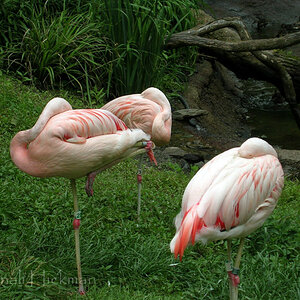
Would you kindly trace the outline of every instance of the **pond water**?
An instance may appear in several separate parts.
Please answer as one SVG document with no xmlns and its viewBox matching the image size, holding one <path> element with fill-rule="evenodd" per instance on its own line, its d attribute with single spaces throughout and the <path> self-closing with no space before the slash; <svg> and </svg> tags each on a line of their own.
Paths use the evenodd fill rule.
<svg viewBox="0 0 300 300">
<path fill-rule="evenodd" d="M 250 117 L 248 123 L 251 128 L 251 135 L 264 138 L 267 141 L 274 146 L 278 146 L 285 149 L 295 149 L 300 150 L 300 130 L 295 122 L 291 112 L 288 110 L 274 111 L 276 110 L 262 110 L 254 109 L 249 112 Z"/>
<path fill-rule="evenodd" d="M 268 83 L 249 79 L 244 81 L 243 80 L 244 104 L 248 111 L 247 114 L 249 118 L 247 122 L 251 130 L 251 136 L 263 138 L 273 146 L 277 146 L 283 149 L 300 150 L 300 130 L 297 125 L 289 108 L 287 103 L 284 102 L 275 104 L 272 99 L 277 90 L 274 86 Z M 188 125 L 180 122 L 174 122 L 172 126 L 172 134 L 171 141 L 169 146 L 173 146 L 182 148 L 187 151 L 195 150 L 196 151 L 213 152 L 212 148 L 200 142 L 197 136 L 208 137 L 208 132 L 203 128 L 199 131 L 187 129 Z"/>
<path fill-rule="evenodd" d="M 300 131 L 286 102 L 274 104 L 273 99 L 274 95 L 278 94 L 277 89 L 272 84 L 265 82 L 250 79 L 243 81 L 243 89 L 245 97 L 244 100 L 244 104 L 248 109 L 249 118 L 248 123 L 251 129 L 251 135 L 263 138 L 271 144 L 271 145 L 286 149 L 295 149 L 300 150 Z"/>
</svg>

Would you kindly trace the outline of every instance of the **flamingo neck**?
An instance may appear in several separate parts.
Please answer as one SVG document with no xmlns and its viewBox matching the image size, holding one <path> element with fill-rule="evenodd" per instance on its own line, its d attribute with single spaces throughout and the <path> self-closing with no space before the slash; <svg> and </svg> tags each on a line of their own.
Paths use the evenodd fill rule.
<svg viewBox="0 0 300 300">
<path fill-rule="evenodd" d="M 46 169 L 41 162 L 30 157 L 28 146 L 42 131 L 50 118 L 58 114 L 72 109 L 72 107 L 66 100 L 62 98 L 56 97 L 49 101 L 44 108 L 35 125 L 31 129 L 19 132 L 15 136 L 12 140 L 10 146 L 10 154 L 13 161 L 18 168 L 32 176 L 41 177 L 46 177 Z"/>
<path fill-rule="evenodd" d="M 10 146 L 10 152 L 11 158 L 14 163 L 19 169 L 28 174 L 32 176 L 39 177 L 43 177 L 43 172 L 44 168 L 42 164 L 30 158 L 29 152 L 27 146 L 30 141 L 31 134 L 30 130 L 25 130 L 27 131 L 22 131 L 16 134 L 12 140 Z"/>
<path fill-rule="evenodd" d="M 155 119 L 152 126 L 152 139 L 158 146 L 168 144 L 170 140 L 171 134 L 171 125 L 172 121 L 171 117 L 167 112 L 163 112 L 163 113 L 158 114 Z"/>
</svg>

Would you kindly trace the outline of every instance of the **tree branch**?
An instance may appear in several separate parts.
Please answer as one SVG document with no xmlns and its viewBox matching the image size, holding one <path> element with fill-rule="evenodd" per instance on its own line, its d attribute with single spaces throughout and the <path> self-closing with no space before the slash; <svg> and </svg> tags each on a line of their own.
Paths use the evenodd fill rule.
<svg viewBox="0 0 300 300">
<path fill-rule="evenodd" d="M 229 17 L 227 18 L 226 18 L 215 20 L 197 28 L 193 28 L 189 30 L 181 32 L 183 35 L 183 33 L 200 36 L 203 36 L 212 32 L 225 28 L 232 28 L 238 31 L 240 36 L 241 40 L 246 40 L 251 38 L 250 35 L 247 30 L 246 27 L 239 17 Z"/>
<path fill-rule="evenodd" d="M 188 46 L 198 46 L 200 50 L 215 50 L 219 51 L 221 50 L 225 51 L 238 52 L 249 52 L 263 50 L 269 50 L 286 48 L 293 45 L 300 43 L 300 32 L 289 34 L 282 37 L 270 39 L 248 40 L 237 42 L 229 42 L 206 38 L 191 34 L 187 31 L 174 34 L 166 41 L 165 48 L 168 49 L 181 47 Z"/>
<path fill-rule="evenodd" d="M 300 127 L 300 105 L 297 101 L 297 95 L 294 88 L 293 79 L 288 71 L 296 67 L 295 59 L 278 59 L 278 55 L 274 55 L 274 53 L 260 50 L 272 50 L 285 48 L 300 43 L 300 32 L 289 34 L 278 38 L 268 39 L 251 40 L 251 37 L 242 21 L 238 18 L 225 18 L 213 21 L 197 28 L 193 28 L 189 30 L 174 34 L 165 41 L 165 48 L 172 48 L 190 46 L 197 46 L 200 52 L 214 56 L 221 61 L 227 60 L 231 61 L 234 57 L 238 63 L 242 60 L 244 67 L 251 66 L 252 71 L 265 70 L 264 76 L 276 85 L 282 93 L 286 100 L 289 104 L 298 126 Z M 232 31 L 221 36 L 222 40 L 203 37 L 203 35 L 211 34 L 216 31 L 225 28 L 231 28 L 235 30 L 239 36 L 239 40 L 234 42 L 227 42 L 228 38 L 235 41 L 237 37 Z"/>
</svg>

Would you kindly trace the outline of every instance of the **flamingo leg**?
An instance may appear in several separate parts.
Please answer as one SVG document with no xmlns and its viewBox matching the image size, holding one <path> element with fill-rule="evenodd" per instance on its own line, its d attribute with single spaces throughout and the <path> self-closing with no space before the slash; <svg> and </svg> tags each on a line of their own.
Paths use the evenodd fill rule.
<svg viewBox="0 0 300 300">
<path fill-rule="evenodd" d="M 234 268 L 238 269 L 240 264 L 242 253 L 243 248 L 245 239 L 244 237 L 240 239 L 240 244 L 238 250 L 237 256 L 235 261 Z"/>
<path fill-rule="evenodd" d="M 86 192 L 89 197 L 93 196 L 93 184 L 95 180 L 96 176 L 99 173 L 96 171 L 94 172 L 92 172 L 87 175 L 87 178 L 85 188 Z"/>
<path fill-rule="evenodd" d="M 138 190 L 138 199 L 137 212 L 138 222 L 140 221 L 141 203 L 141 199 L 142 181 L 142 167 L 143 155 L 141 155 L 139 161 L 137 174 Z"/>
<path fill-rule="evenodd" d="M 244 236 L 243 238 L 240 239 L 240 244 L 239 246 L 237 255 L 235 261 L 234 267 L 232 272 L 235 277 L 236 281 L 237 284 L 233 284 L 232 296 L 233 296 L 232 300 L 237 300 L 238 298 L 238 285 L 240 281 L 238 274 L 239 274 L 239 269 L 242 253 L 245 240 Z"/>
<path fill-rule="evenodd" d="M 75 179 L 71 179 L 71 187 L 73 196 L 74 206 L 74 218 L 73 225 L 75 237 L 75 243 L 76 259 L 78 276 L 79 290 L 78 290 L 81 295 L 84 295 L 85 293 L 83 285 L 82 274 L 81 270 L 80 249 L 79 233 L 80 223 L 80 212 L 79 210 L 77 196 L 76 183 Z"/>
<path fill-rule="evenodd" d="M 141 199 L 142 181 L 142 171 L 143 155 L 140 155 L 137 174 L 138 190 L 138 209 L 137 207 L 138 222 L 140 221 L 141 203 Z M 150 162 L 154 162 L 154 163 L 157 167 L 157 162 L 156 160 L 152 149 L 154 144 L 150 141 L 146 141 L 148 142 L 141 142 L 144 144 L 142 144 L 145 148 L 148 156 L 150 160 Z"/>
<path fill-rule="evenodd" d="M 233 268 L 232 263 L 232 251 L 231 249 L 232 243 L 231 239 L 228 239 L 227 242 L 227 254 L 228 260 L 225 264 L 227 273 L 228 273 L 229 289 L 230 299 L 232 299 L 233 284 L 232 283 L 231 276 Z"/>
</svg>

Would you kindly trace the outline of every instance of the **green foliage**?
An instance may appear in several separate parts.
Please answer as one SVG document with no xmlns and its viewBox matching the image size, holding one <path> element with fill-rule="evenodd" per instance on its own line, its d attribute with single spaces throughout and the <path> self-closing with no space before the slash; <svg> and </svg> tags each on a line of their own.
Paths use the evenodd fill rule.
<svg viewBox="0 0 300 300">
<path fill-rule="evenodd" d="M 0 4 L 0 47 L 5 47 L 6 51 L 0 51 L 0 62 L 2 67 L 15 72 L 25 83 L 34 83 L 37 87 L 48 88 L 67 88 L 71 87 L 80 90 L 83 97 L 87 99 L 89 104 L 98 103 L 92 96 L 97 95 L 102 102 L 105 94 L 109 98 L 131 93 L 139 93 L 149 86 L 154 86 L 169 89 L 174 86 L 177 92 L 183 89 L 181 82 L 186 80 L 186 75 L 192 68 L 196 55 L 196 51 L 163 51 L 164 42 L 172 32 L 188 29 L 194 25 L 194 13 L 199 1 L 191 0 L 187 1 L 177 0 L 171 2 L 162 0 L 150 1 L 139 0 L 131 1 L 127 0 L 99 1 L 60 1 L 52 0 L 42 3 L 31 0 L 5 0 L 4 4 Z"/>
<path fill-rule="evenodd" d="M 90 21 L 90 15 L 86 13 L 73 16 L 69 16 L 64 10 L 60 15 L 47 19 L 43 11 L 39 12 L 33 11 L 31 18 L 25 19 L 22 25 L 22 30 L 24 35 L 20 43 L 12 45 L 9 49 L 8 64 L 14 67 L 32 80 L 39 78 L 39 85 L 46 87 L 66 86 L 71 85 L 83 91 L 85 87 L 101 82 L 101 78 L 102 66 L 105 62 L 105 55 L 101 57 L 101 53 L 105 53 L 106 49 L 104 41 L 98 36 L 99 30 L 99 24 Z"/>
<path fill-rule="evenodd" d="M 99 1 L 95 0 L 94 1 L 88 0 L 50 0 L 46 1 L 24 0 L 2 0 L 0 3 L 0 40 L 1 44 L 5 44 L 5 42 L 13 42 L 16 38 L 20 38 L 22 34 L 19 30 L 19 25 L 23 20 L 32 16 L 33 11 L 38 11 L 45 10 L 49 16 L 53 16 L 60 13 L 65 10 L 69 12 L 74 15 L 80 13 L 88 12 L 92 7 L 95 11 L 99 6 Z"/>
<path fill-rule="evenodd" d="M 181 94 L 184 92 L 187 82 L 187 78 L 194 73 L 194 69 L 195 63 L 197 56 L 197 50 L 194 48 L 187 49 L 182 49 L 163 51 L 163 59 L 160 60 L 158 69 L 160 74 L 159 79 L 157 86 L 161 88 L 164 91 L 170 91 L 176 98 L 176 94 Z M 172 98 L 168 100 L 172 102 Z"/>
<path fill-rule="evenodd" d="M 200 244 L 187 248 L 182 262 L 175 260 L 169 250 L 169 243 L 175 232 L 172 220 L 180 210 L 182 194 L 187 184 L 196 171 L 186 175 L 175 163 L 165 167 L 144 166 L 141 221 L 137 224 L 137 191 L 136 180 L 137 160 L 128 160 L 100 174 L 95 181 L 95 195 L 88 199 L 84 191 L 84 179 L 78 180 L 79 203 L 82 211 L 81 248 L 83 275 L 90 299 L 226 299 L 228 295 L 228 284 L 224 264 L 226 257 L 225 243 L 221 241 L 204 246 Z M 18 170 L 13 164 L 9 155 L 9 142 L 16 132 L 29 128 L 34 124 L 44 105 L 53 96 L 51 92 L 39 93 L 35 90 L 1 74 L 0 81 L 0 123 L 0 142 L 2 146 L 0 156 L 0 245 L 0 289 L 1 299 L 78 299 L 77 290 L 74 239 L 72 227 L 73 207 L 68 179 L 58 178 L 41 179 L 32 177 Z M 241 278 L 240 293 L 241 299 L 299 299 L 299 238 L 300 182 L 287 180 L 282 195 L 274 212 L 261 228 L 247 238 L 241 264 Z M 60 95 L 69 99 L 74 107 L 78 107 L 78 103 L 66 93 Z M 237 240 L 233 245 L 237 250 Z"/>
<path fill-rule="evenodd" d="M 108 88 L 111 83 L 114 88 L 112 93 L 116 95 L 139 92 L 150 86 L 158 84 L 165 69 L 161 69 L 163 66 L 162 61 L 166 60 L 167 55 L 163 56 L 163 46 L 169 34 L 177 30 L 184 30 L 194 25 L 193 21 L 192 8 L 197 7 L 193 1 L 174 1 L 170 2 L 166 1 L 147 1 L 137 0 L 133 2 L 128 0 L 124 1 L 118 0 L 105 0 L 105 9 L 99 18 L 105 21 L 107 27 L 108 37 L 111 41 L 111 67 L 109 70 L 109 81 Z"/>
<path fill-rule="evenodd" d="M 142 6 L 137 3 L 132 4 L 129 0 L 125 1 L 118 0 L 114 1 L 106 0 L 103 19 L 107 25 L 107 29 L 108 35 L 111 39 L 111 67 L 109 70 L 109 81 L 108 88 L 111 84 L 115 88 L 111 92 L 116 95 L 118 93 L 120 95 L 128 93 L 136 93 L 151 85 L 154 73 L 160 54 L 166 31 L 163 25 L 163 21 L 158 14 L 156 2 L 152 2 L 153 7 L 146 7 Z"/>
</svg>

